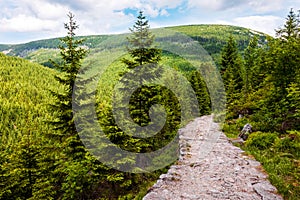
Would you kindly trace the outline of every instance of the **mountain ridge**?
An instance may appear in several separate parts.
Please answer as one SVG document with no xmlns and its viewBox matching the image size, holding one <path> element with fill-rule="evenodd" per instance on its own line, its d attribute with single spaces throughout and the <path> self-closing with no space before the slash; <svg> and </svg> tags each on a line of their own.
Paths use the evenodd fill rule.
<svg viewBox="0 0 300 200">
<path fill-rule="evenodd" d="M 266 41 L 267 34 L 262 33 L 251 29 L 237 26 L 228 25 L 206 24 L 194 24 L 192 25 L 184 25 L 165 27 L 155 29 L 168 29 L 179 32 L 185 34 L 193 39 L 198 41 L 213 57 L 215 54 L 219 54 L 223 46 L 226 42 L 229 36 L 232 35 L 237 41 L 240 52 L 247 46 L 250 40 L 254 35 L 258 37 L 262 43 L 265 43 Z M 48 38 L 50 39 L 45 39 L 33 41 L 25 43 L 17 44 L 0 44 L 0 51 L 7 55 L 21 57 L 30 60 L 31 55 L 40 50 L 51 50 L 56 49 L 60 44 L 60 38 Z M 76 38 L 85 40 L 85 45 L 90 49 L 97 49 L 101 44 L 105 40 L 112 36 L 121 35 L 123 34 L 102 34 L 98 35 L 77 36 Z"/>
</svg>

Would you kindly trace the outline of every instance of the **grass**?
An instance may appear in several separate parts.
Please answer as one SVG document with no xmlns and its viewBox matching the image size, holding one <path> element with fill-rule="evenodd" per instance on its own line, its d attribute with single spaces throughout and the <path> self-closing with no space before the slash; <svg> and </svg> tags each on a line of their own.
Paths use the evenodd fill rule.
<svg viewBox="0 0 300 200">
<path fill-rule="evenodd" d="M 289 134 L 283 135 L 279 135 L 276 133 L 266 133 L 258 132 L 251 134 L 249 138 L 241 148 L 248 154 L 252 155 L 258 161 L 262 164 L 264 170 L 268 173 L 270 182 L 277 188 L 278 192 L 282 195 L 285 200 L 296 200 L 300 199 L 300 150 L 300 132 L 294 131 Z M 236 121 L 230 121 L 223 125 L 223 130 L 228 138 L 236 138 L 240 130 L 241 119 Z"/>
</svg>

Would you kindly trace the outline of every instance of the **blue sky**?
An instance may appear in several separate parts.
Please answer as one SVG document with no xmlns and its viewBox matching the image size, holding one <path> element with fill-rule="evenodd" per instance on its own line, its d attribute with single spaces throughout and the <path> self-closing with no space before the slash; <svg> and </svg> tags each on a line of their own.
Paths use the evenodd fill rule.
<svg viewBox="0 0 300 200">
<path fill-rule="evenodd" d="M 142 9 L 150 22 L 152 28 L 176 25 L 193 24 L 226 24 L 240 26 L 249 28 L 269 34 L 274 35 L 276 29 L 283 25 L 288 12 L 292 7 L 296 11 L 300 9 L 300 0 L 193 0 L 93 0 L 20 0 L 0 0 L 0 44 L 9 44 L 22 43 L 35 40 L 65 36 L 65 31 L 63 25 L 67 20 L 66 14 L 70 11 L 74 13 L 76 20 L 80 27 L 77 35 L 106 34 L 127 32 L 134 22 L 138 11 Z"/>
</svg>

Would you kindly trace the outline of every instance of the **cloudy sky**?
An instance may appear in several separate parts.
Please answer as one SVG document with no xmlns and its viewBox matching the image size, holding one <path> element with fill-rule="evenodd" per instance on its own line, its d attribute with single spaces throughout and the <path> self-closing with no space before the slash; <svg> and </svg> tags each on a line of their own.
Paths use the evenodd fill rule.
<svg viewBox="0 0 300 200">
<path fill-rule="evenodd" d="M 66 14 L 70 11 L 74 13 L 77 23 L 81 26 L 76 35 L 81 35 L 102 34 L 127 32 L 129 27 L 131 27 L 139 10 L 143 10 L 150 22 L 152 28 L 175 25 L 194 24 L 227 24 L 240 26 L 250 28 L 270 34 L 274 36 L 274 30 L 281 26 L 285 22 L 285 18 L 292 7 L 296 11 L 300 9 L 300 0 L 146 0 L 59 0 L 0 0 L 0 44 L 11 44 L 27 42 L 33 40 L 64 36 L 65 34 L 63 23 L 67 21 Z"/>
</svg>

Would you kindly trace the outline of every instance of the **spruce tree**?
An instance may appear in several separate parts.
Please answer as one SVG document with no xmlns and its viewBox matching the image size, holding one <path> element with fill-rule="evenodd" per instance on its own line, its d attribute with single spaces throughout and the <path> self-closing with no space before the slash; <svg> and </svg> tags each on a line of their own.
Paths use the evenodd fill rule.
<svg viewBox="0 0 300 200">
<path fill-rule="evenodd" d="M 243 91 L 245 96 L 247 97 L 248 95 L 252 90 L 255 86 L 254 84 L 258 84 L 254 81 L 256 80 L 255 76 L 258 76 L 257 71 L 257 66 L 256 64 L 258 56 L 258 39 L 255 35 L 250 41 L 248 46 L 245 51 L 244 56 L 245 65 L 244 66 L 244 87 Z"/>
<path fill-rule="evenodd" d="M 238 50 L 237 45 L 232 36 L 230 36 L 227 43 L 224 47 L 221 53 L 221 69 L 220 69 L 226 91 L 228 104 L 232 103 L 235 100 L 239 98 L 239 95 L 243 86 L 242 73 L 242 63 L 238 53 Z"/>
<path fill-rule="evenodd" d="M 300 36 L 300 25 L 299 16 L 297 16 L 295 12 L 291 9 L 286 19 L 286 22 L 284 26 L 278 30 L 276 30 L 276 35 L 277 37 L 283 39 L 281 40 L 286 40 L 286 41 L 292 38 L 299 38 Z"/>
<path fill-rule="evenodd" d="M 264 118 L 270 117 L 274 120 L 267 126 L 269 130 L 285 133 L 285 131 L 293 127 L 298 123 L 294 121 L 293 117 L 297 109 L 293 105 L 298 105 L 294 101 L 295 99 L 290 97 L 292 93 L 296 96 L 298 88 L 297 83 L 297 78 L 299 74 L 300 64 L 300 58 L 299 54 L 300 50 L 300 43 L 299 30 L 300 26 L 299 19 L 292 9 L 291 10 L 286 19 L 285 25 L 275 32 L 277 33 L 277 38 L 268 38 L 268 47 L 264 54 L 264 61 L 261 66 L 268 74 L 265 85 L 267 85 L 270 91 L 269 91 L 264 99 L 263 103 L 260 107 L 267 111 L 266 113 L 260 113 L 265 116 Z"/>
<path fill-rule="evenodd" d="M 75 81 L 78 71 L 81 67 L 82 59 L 87 55 L 87 50 L 81 47 L 83 44 L 83 40 L 79 40 L 75 39 L 75 31 L 79 27 L 74 20 L 74 15 L 71 13 L 68 14 L 69 22 L 65 24 L 65 28 L 68 32 L 67 36 L 61 39 L 62 43 L 59 47 L 61 56 L 63 63 L 53 63 L 57 70 L 61 72 L 56 78 L 63 87 L 64 91 L 63 93 L 57 92 L 51 92 L 56 98 L 56 102 L 52 107 L 53 111 L 57 112 L 57 119 L 51 122 L 55 129 L 59 131 L 62 134 L 59 136 L 61 141 L 71 136 L 77 135 L 76 128 L 74 122 L 74 116 L 72 110 L 72 98 Z"/>
<path fill-rule="evenodd" d="M 286 96 L 287 92 L 286 88 L 290 85 L 289 84 L 295 81 L 297 71 L 299 70 L 299 56 L 300 44 L 299 46 L 300 38 L 300 23 L 299 19 L 291 8 L 289 15 L 287 16 L 285 25 L 283 27 L 276 31 L 277 38 L 270 41 L 270 47 L 268 52 L 269 58 L 268 62 L 269 66 L 270 73 L 272 78 L 271 79 L 274 83 L 276 88 L 279 95 Z"/>
<path fill-rule="evenodd" d="M 200 73 L 197 71 L 193 71 L 188 74 L 188 79 L 192 86 L 192 87 L 195 92 L 198 102 L 200 114 L 201 116 L 210 114 L 211 111 L 210 106 L 210 99 L 205 82 L 202 77 Z"/>
<path fill-rule="evenodd" d="M 57 63 L 53 62 L 53 64 L 60 73 L 56 78 L 63 88 L 63 92 L 59 92 L 53 91 L 52 94 L 56 98 L 56 102 L 50 106 L 53 113 L 56 113 L 56 117 L 53 121 L 49 122 L 53 127 L 56 133 L 51 133 L 48 137 L 53 143 L 53 152 L 49 153 L 55 155 L 50 160 L 54 162 L 52 171 L 48 178 L 52 185 L 55 185 L 57 192 L 54 196 L 54 198 L 65 199 L 86 199 L 99 197 L 101 194 L 95 194 L 94 190 L 98 187 L 98 184 L 102 181 L 106 171 L 100 171 L 103 169 L 108 169 L 102 165 L 91 155 L 86 150 L 82 142 L 76 129 L 75 122 L 76 115 L 73 110 L 74 103 L 72 97 L 75 92 L 84 92 L 81 87 L 75 87 L 75 81 L 79 78 L 82 84 L 90 81 L 88 80 L 83 80 L 83 77 L 78 77 L 78 72 L 82 65 L 82 61 L 85 57 L 87 53 L 86 49 L 82 47 L 84 41 L 76 38 L 75 36 L 75 32 L 79 27 L 74 19 L 74 14 L 68 13 L 69 22 L 64 24 L 67 31 L 67 36 L 61 39 L 62 45 L 59 46 L 62 63 Z M 88 106 L 85 102 L 82 104 L 76 100 L 76 106 Z M 85 96 L 84 94 L 78 96 L 81 98 Z M 86 97 L 80 100 L 86 101 Z M 90 94 L 86 93 L 87 97 Z"/>
<path fill-rule="evenodd" d="M 132 59 L 123 59 L 123 63 L 125 63 L 129 69 L 132 69 L 138 66 L 141 66 L 145 64 L 149 64 L 152 63 L 157 64 L 161 59 L 161 50 L 158 49 L 154 47 L 153 48 L 154 36 L 150 31 L 150 26 L 148 25 L 148 21 L 145 16 L 144 16 L 142 11 L 140 11 L 136 21 L 132 28 L 128 29 L 130 30 L 132 34 L 131 36 L 127 38 L 130 45 L 128 48 L 128 51 Z"/>
<path fill-rule="evenodd" d="M 142 86 L 144 78 L 149 79 L 153 78 L 154 79 L 158 77 L 161 72 L 157 71 L 156 67 L 161 59 L 161 50 L 153 47 L 154 39 L 154 35 L 149 31 L 150 27 L 147 20 L 142 11 L 140 11 L 136 21 L 132 28 L 128 29 L 133 33 L 127 38 L 130 46 L 126 47 L 131 58 L 129 59 L 123 59 L 122 61 L 128 69 L 133 69 L 140 66 L 148 69 L 146 73 L 142 74 L 138 74 L 139 77 L 139 84 L 140 86 L 134 94 L 131 99 L 131 115 L 134 121 L 141 126 L 145 126 L 149 124 L 149 117 L 147 112 L 147 108 L 145 108 L 146 103 L 148 99 L 151 95 L 151 92 L 147 90 L 155 90 L 158 88 L 152 87 Z M 125 80 L 124 84 L 128 86 L 129 82 Z M 132 74 L 132 78 L 137 75 L 137 74 Z M 148 94 L 149 96 L 144 94 Z"/>
</svg>

